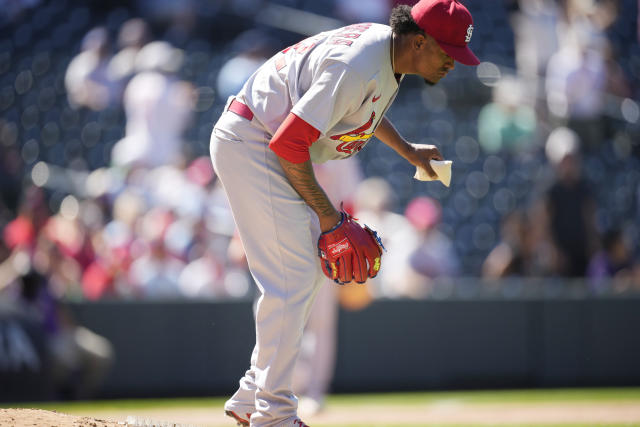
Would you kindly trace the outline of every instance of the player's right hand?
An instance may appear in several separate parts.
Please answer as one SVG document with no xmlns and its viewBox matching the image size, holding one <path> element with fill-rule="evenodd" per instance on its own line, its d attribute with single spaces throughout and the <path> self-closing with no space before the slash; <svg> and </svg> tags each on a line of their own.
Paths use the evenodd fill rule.
<svg viewBox="0 0 640 427">
<path fill-rule="evenodd" d="M 410 144 L 412 151 L 408 158 L 411 164 L 417 167 L 422 167 L 429 175 L 433 179 L 437 179 L 437 174 L 430 165 L 430 160 L 435 160 L 442 161 L 443 157 L 439 150 L 435 145 L 423 144 Z"/>
</svg>

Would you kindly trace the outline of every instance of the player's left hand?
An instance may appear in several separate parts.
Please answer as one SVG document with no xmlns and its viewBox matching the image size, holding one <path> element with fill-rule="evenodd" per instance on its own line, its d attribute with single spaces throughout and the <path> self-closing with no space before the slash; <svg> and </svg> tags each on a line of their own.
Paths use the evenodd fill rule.
<svg viewBox="0 0 640 427">
<path fill-rule="evenodd" d="M 413 165 L 425 169 L 431 178 L 435 179 L 437 178 L 437 174 L 432 168 L 429 162 L 432 160 L 436 160 L 441 161 L 443 158 L 439 150 L 435 145 L 423 144 L 416 144 L 412 143 L 410 146 L 412 150 L 408 158 L 409 162 Z"/>
<path fill-rule="evenodd" d="M 350 215 L 343 211 L 341 221 L 332 229 L 321 234 L 318 243 L 319 255 L 323 272 L 329 278 L 339 284 L 345 284 L 354 280 L 358 283 L 365 283 L 367 279 L 375 277 L 380 269 L 381 258 L 384 247 L 376 232 L 365 225 L 361 225 Z"/>
</svg>

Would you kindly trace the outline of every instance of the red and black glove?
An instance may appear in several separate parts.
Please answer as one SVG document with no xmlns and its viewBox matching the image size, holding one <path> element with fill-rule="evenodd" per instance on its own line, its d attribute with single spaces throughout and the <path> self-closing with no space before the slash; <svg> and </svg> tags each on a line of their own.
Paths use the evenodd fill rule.
<svg viewBox="0 0 640 427">
<path fill-rule="evenodd" d="M 326 232 L 322 233 L 318 241 L 319 256 L 324 274 L 329 278 L 340 284 L 348 283 L 354 280 L 359 283 L 364 283 L 369 278 L 375 277 L 378 273 L 381 263 L 381 257 L 384 247 L 376 232 L 366 226 L 360 225 L 355 219 L 345 212 L 341 212 L 342 219 L 334 228 Z"/>
</svg>

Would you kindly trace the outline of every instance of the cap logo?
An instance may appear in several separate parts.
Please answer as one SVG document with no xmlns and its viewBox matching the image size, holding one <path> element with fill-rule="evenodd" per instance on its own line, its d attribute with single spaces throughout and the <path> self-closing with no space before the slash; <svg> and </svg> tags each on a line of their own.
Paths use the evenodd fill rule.
<svg viewBox="0 0 640 427">
<path fill-rule="evenodd" d="M 471 39 L 473 30 L 473 25 L 469 25 L 468 29 L 467 30 L 465 39 L 465 43 L 469 43 Z"/>
</svg>

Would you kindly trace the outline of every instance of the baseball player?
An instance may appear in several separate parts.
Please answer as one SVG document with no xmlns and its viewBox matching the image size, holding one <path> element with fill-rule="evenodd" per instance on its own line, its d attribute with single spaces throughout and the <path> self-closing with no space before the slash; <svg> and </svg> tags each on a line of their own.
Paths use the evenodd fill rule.
<svg viewBox="0 0 640 427">
<path fill-rule="evenodd" d="M 468 46 L 473 30 L 472 18 L 466 7 L 454 0 L 420 0 L 414 7 L 398 6 L 391 13 L 390 26 L 369 23 L 357 24 L 312 36 L 275 54 L 251 76 L 237 96 L 230 98 L 212 133 L 210 149 L 214 167 L 228 197 L 251 272 L 260 292 L 255 314 L 256 340 L 249 368 L 241 379 L 239 389 L 225 404 L 225 412 L 243 426 L 306 426 L 297 416 L 297 400 L 291 389 L 293 367 L 297 356 L 302 333 L 312 302 L 324 275 L 339 283 L 364 282 L 379 271 L 383 250 L 377 235 L 331 203 L 315 178 L 311 164 L 346 158 L 358 153 L 374 135 L 413 165 L 423 167 L 432 177 L 436 176 L 428 161 L 443 159 L 436 146 L 412 144 L 404 139 L 385 116 L 406 73 L 420 75 L 428 84 L 435 84 L 454 68 L 454 61 L 476 66 L 479 62 Z"/>
</svg>

